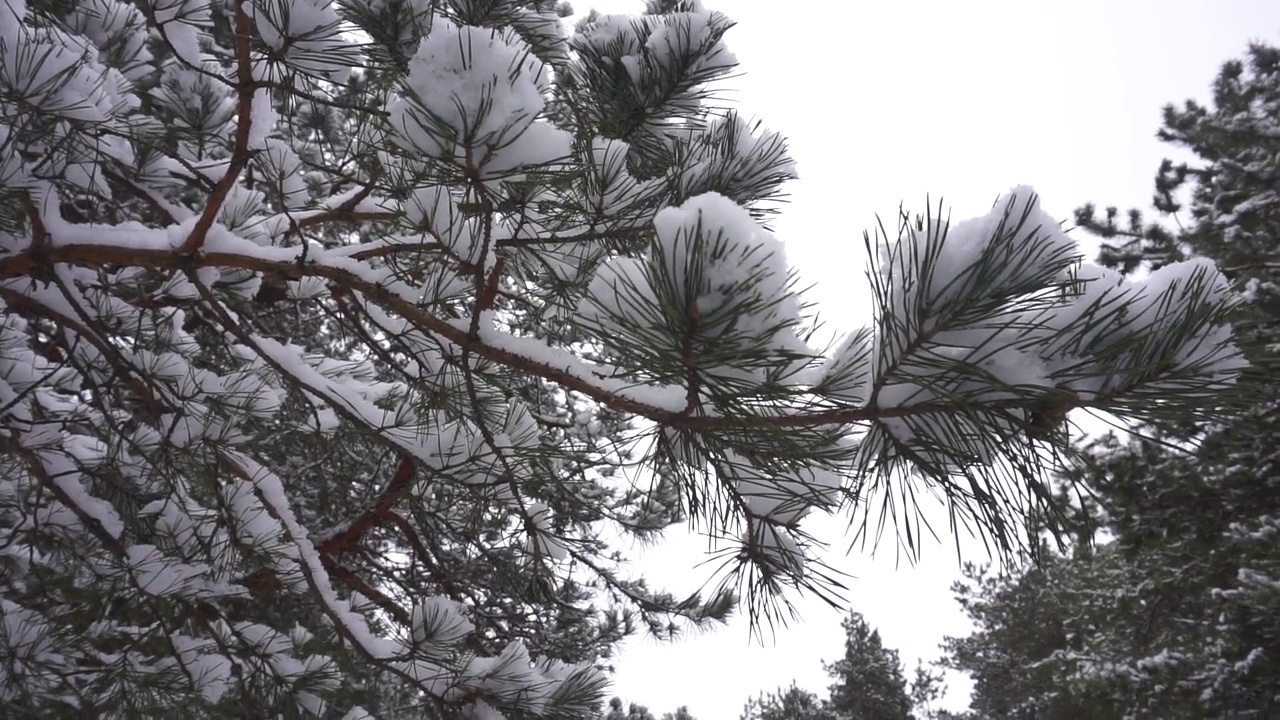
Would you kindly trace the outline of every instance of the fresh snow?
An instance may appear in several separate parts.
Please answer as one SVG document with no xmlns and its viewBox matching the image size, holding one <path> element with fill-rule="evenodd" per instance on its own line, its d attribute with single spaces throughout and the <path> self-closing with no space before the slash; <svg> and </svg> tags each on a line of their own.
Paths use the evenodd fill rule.
<svg viewBox="0 0 1280 720">
<path fill-rule="evenodd" d="M 0 599 L 0 700 L 25 702 L 67 692 L 63 678 L 83 674 L 86 699 L 128 674 L 156 673 L 152 687 L 213 705 L 246 687 L 285 695 L 301 714 L 368 718 L 364 709 L 326 705 L 355 691 L 339 671 L 359 657 L 481 717 L 500 717 L 498 708 L 549 714 L 600 679 L 593 667 L 532 658 L 520 641 L 480 655 L 468 639 L 493 633 L 480 588 L 466 603 L 400 586 L 383 591 L 422 559 L 383 543 L 400 531 L 470 560 L 507 552 L 556 581 L 587 571 L 606 523 L 654 517 L 677 502 L 655 490 L 609 499 L 602 476 L 640 461 L 684 482 L 691 472 L 732 500 L 721 517 L 757 570 L 798 584 L 812 579 L 800 524 L 813 510 L 833 511 L 847 495 L 853 467 L 912 467 L 938 477 L 1006 463 L 1034 403 L 1051 397 L 1108 409 L 1118 402 L 1201 402 L 1230 383 L 1245 364 L 1222 317 L 1235 299 L 1223 274 L 1203 259 L 1169 265 L 1137 281 L 1079 261 L 1076 246 L 1027 186 L 1008 192 L 983 216 L 951 224 L 936 216 L 877 243 L 874 322 L 821 353 L 806 342 L 814 322 L 761 202 L 797 173 L 781 136 L 732 113 L 718 113 L 683 75 L 723 78 L 736 62 L 722 39 L 730 21 L 692 1 L 668 15 L 590 17 L 571 38 L 556 17 L 511 3 L 450 3 L 448 17 L 427 0 L 366 3 L 368 11 L 403 10 L 399 52 L 407 72 L 386 85 L 350 14 L 329 0 L 238 0 L 215 7 L 221 22 L 248 13 L 253 91 L 245 104 L 204 0 L 158 0 L 142 11 L 118 0 L 73 2 L 54 24 L 19 0 L 0 1 L 0 97 L 22 99 L 0 113 L 0 183 L 31 202 L 0 244 L 0 439 L 13 446 L 0 467 L 0 553 L 17 589 L 37 563 L 77 588 L 93 582 L 127 594 L 130 618 L 77 599 L 26 606 L 27 587 Z M 330 101 L 354 73 L 370 90 L 368 113 L 352 110 L 341 150 L 296 120 L 326 111 L 293 103 L 302 95 Z M 323 548 L 376 518 L 359 544 L 395 555 L 367 587 L 348 586 L 341 554 Z M 417 463 L 387 518 L 381 484 L 400 453 Z M 564 104 L 570 83 L 636 106 L 627 118 L 606 117 L 606 103 Z M 258 611 L 282 597 L 310 608 L 292 627 Z M 476 517 L 501 529 L 472 547 L 450 531 Z M 66 632 L 71 614 L 91 607 L 93 647 Z M 1274 578 L 1244 567 L 1240 583 L 1274 590 Z M 498 281 L 492 302 L 478 303 L 475 275 Z M 571 134 L 569 116 L 617 137 Z M 611 564 L 588 581 L 620 589 Z M 337 468 L 347 474 L 323 488 L 309 484 Z M 1275 198 L 1262 195 L 1235 208 L 1244 214 Z M 231 184 L 215 208 L 206 188 Z M 193 611 L 175 625 L 168 607 Z M 1235 530 L 1272 537 L 1271 526 Z"/>
</svg>

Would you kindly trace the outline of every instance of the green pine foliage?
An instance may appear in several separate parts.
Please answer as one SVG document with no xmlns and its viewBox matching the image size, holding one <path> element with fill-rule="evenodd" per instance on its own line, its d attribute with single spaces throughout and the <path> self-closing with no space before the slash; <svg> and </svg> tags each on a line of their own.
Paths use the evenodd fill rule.
<svg viewBox="0 0 1280 720">
<path fill-rule="evenodd" d="M 1130 273 L 1150 271 L 1187 258 L 1208 257 L 1225 271 L 1243 300 L 1233 320 L 1254 369 L 1231 411 L 1213 417 L 1147 425 L 1136 438 L 1105 437 L 1091 444 L 1065 480 L 1092 490 L 1075 503 L 1080 541 L 1065 556 L 1047 550 L 1039 567 L 1007 576 L 971 568 L 956 593 L 977 628 L 972 636 L 947 641 L 945 663 L 974 676 L 973 709 L 981 716 L 1022 717 L 1268 717 L 1280 703 L 1280 457 L 1280 388 L 1275 370 L 1280 334 L 1280 48 L 1253 44 L 1244 60 L 1226 63 L 1214 84 L 1211 103 L 1167 107 L 1160 138 L 1195 155 L 1196 160 L 1182 165 L 1166 161 L 1157 175 L 1155 202 L 1161 222 L 1148 223 L 1138 211 L 1080 209 L 1077 222 L 1103 238 L 1102 262 Z"/>
<path fill-rule="evenodd" d="M 828 690 L 828 698 L 823 698 L 792 683 L 789 688 L 761 694 L 749 700 L 741 715 L 741 720 L 837 720 L 843 718 L 866 718 L 905 719 L 913 717 L 912 709 L 918 700 L 922 710 L 938 698 L 942 690 L 939 677 L 919 668 L 910 690 L 897 650 L 884 647 L 878 631 L 870 626 L 856 611 L 841 621 L 845 637 L 844 656 L 822 666 L 833 681 Z"/>
<path fill-rule="evenodd" d="M 829 688 L 828 707 L 838 716 L 860 718 L 909 718 L 912 706 L 903 667 L 896 649 L 884 647 L 877 629 L 873 629 L 858 613 L 853 613 L 841 622 L 845 635 L 845 651 L 843 657 L 823 666 L 834 682 Z"/>
<path fill-rule="evenodd" d="M 756 628 L 789 619 L 789 597 L 808 591 L 838 605 L 843 587 L 801 522 L 812 512 L 848 511 L 856 533 L 893 523 L 912 544 L 922 530 L 914 498 L 932 495 L 1009 557 L 1023 550 L 1022 522 L 1050 500 L 1032 470 L 1070 450 L 1059 419 L 1076 406 L 1108 410 L 1136 422 L 1209 421 L 1244 365 L 1226 322 L 1236 303 L 1210 262 L 1173 263 L 1139 283 L 1081 261 L 1074 242 L 1025 186 L 1002 195 L 985 216 L 952 224 L 934 207 L 864 235 L 876 305 L 868 327 L 821 349 L 815 314 L 768 224 L 796 173 L 784 139 L 719 100 L 738 67 L 727 41 L 733 21 L 695 0 L 653 0 L 638 17 L 590 14 L 570 29 L 562 5 L 538 0 L 3 0 L 0 4 L 0 704 L 14 717 L 598 717 L 614 649 L 636 631 L 670 639 L 745 611 Z M 701 592 L 678 596 L 648 583 L 625 549 L 687 523 L 707 534 L 722 566 Z M 1224 601 L 1252 608 L 1266 585 L 1233 588 Z"/>
</svg>

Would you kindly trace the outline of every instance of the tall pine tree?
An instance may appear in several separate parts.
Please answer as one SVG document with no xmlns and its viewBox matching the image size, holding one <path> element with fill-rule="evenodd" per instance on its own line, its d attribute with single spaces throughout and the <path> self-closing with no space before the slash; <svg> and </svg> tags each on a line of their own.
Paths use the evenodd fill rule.
<svg viewBox="0 0 1280 720">
<path fill-rule="evenodd" d="M 837 716 L 855 718 L 909 718 L 912 706 L 903 669 L 897 649 L 884 647 L 878 631 L 870 626 L 860 614 L 852 613 L 841 622 L 845 637 L 844 655 L 833 662 L 824 664 L 824 668 L 834 681 L 829 688 L 828 706 Z"/>
<path fill-rule="evenodd" d="M 826 699 L 799 687 L 793 682 L 789 688 L 762 694 L 748 701 L 741 716 L 742 720 L 834 720 L 845 718 L 860 720 L 864 718 L 906 719 L 910 717 L 913 703 L 897 650 L 885 647 L 877 630 L 871 627 L 859 613 L 854 612 L 841 621 L 845 636 L 843 656 L 822 666 L 833 681 Z M 928 701 L 934 699 L 930 692 L 931 682 L 923 681 L 921 687 L 921 700 Z"/>
<path fill-rule="evenodd" d="M 973 637 L 949 640 L 946 662 L 975 676 L 974 709 L 1009 716 L 1117 716 L 1131 712 L 1161 717 L 1263 717 L 1280 705 L 1280 429 L 1280 388 L 1275 363 L 1280 342 L 1280 49 L 1253 44 L 1245 60 L 1226 63 L 1215 81 L 1211 103 L 1167 107 L 1159 138 L 1196 155 L 1191 163 L 1164 162 L 1156 178 L 1155 204 L 1160 220 L 1149 224 L 1138 211 L 1080 209 L 1077 222 L 1103 238 L 1102 262 L 1130 274 L 1150 272 L 1186 259 L 1207 258 L 1223 269 L 1243 299 L 1234 322 L 1254 369 L 1238 410 L 1219 416 L 1143 426 L 1139 439 L 1105 438 L 1092 444 L 1068 478 L 1095 491 L 1077 507 L 1083 538 L 1101 532 L 1096 550 L 1082 544 L 1066 557 L 1048 557 L 1038 569 L 1005 577 L 971 573 L 971 583 L 960 588 L 961 600 L 978 627 Z"/>
</svg>

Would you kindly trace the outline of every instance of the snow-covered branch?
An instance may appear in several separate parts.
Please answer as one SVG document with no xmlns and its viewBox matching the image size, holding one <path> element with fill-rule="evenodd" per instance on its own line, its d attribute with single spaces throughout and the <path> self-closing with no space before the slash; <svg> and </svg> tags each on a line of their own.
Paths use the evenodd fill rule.
<svg viewBox="0 0 1280 720">
<path fill-rule="evenodd" d="M 1078 261 L 1074 244 L 1024 187 L 999 199 L 989 214 L 960 224 L 904 216 L 896 236 L 867 237 L 876 305 L 867 327 L 824 350 L 782 243 L 763 224 L 795 170 L 782 137 L 713 104 L 709 84 L 733 73 L 726 16 L 692 3 L 657 4 L 640 19 L 592 15 L 572 34 L 539 2 L 271 0 L 65 3 L 9 0 L 0 7 L 0 495 L 0 668 L 0 695 L 31 714 L 188 712 L 197 715 L 362 713 L 426 700 L 445 712 L 591 717 L 602 690 L 598 665 L 638 623 L 661 635 L 727 618 L 742 598 L 750 613 L 775 612 L 789 586 L 833 596 L 838 589 L 800 523 L 812 510 L 864 512 L 889 483 L 924 481 L 1013 553 L 1012 523 L 1037 502 L 1036 465 L 1066 447 L 1061 424 L 1073 408 L 1100 409 L 1138 420 L 1205 412 L 1242 367 L 1223 319 L 1233 301 L 1210 263 L 1172 265 L 1135 284 Z M 725 572 L 713 594 L 679 598 L 637 579 L 611 537 L 655 534 L 694 519 L 721 543 Z"/>
</svg>

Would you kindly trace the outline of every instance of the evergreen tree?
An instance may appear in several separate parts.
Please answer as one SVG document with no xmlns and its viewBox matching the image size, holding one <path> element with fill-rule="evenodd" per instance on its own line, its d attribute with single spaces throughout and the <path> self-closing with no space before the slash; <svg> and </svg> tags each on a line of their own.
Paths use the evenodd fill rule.
<svg viewBox="0 0 1280 720">
<path fill-rule="evenodd" d="M 909 693 L 910 701 L 917 717 L 924 718 L 950 717 L 949 713 L 933 706 L 946 694 L 946 687 L 942 673 L 926 666 L 923 661 L 918 659 L 914 674 L 910 684 Z"/>
<path fill-rule="evenodd" d="M 646 707 L 632 703 L 624 711 L 624 704 L 621 698 L 615 697 L 609 701 L 609 712 L 604 716 L 604 720 L 656 720 Z"/>
<path fill-rule="evenodd" d="M 800 688 L 794 683 L 784 691 L 780 687 L 777 692 L 762 693 L 757 697 L 749 700 L 740 716 L 740 720 L 836 720 L 836 716 L 830 709 L 825 701 L 820 700 L 816 694 Z"/>
<path fill-rule="evenodd" d="M 624 711 L 621 697 L 614 697 L 609 703 L 609 712 L 603 716 L 603 720 L 654 720 L 653 712 L 649 712 L 649 708 L 632 702 Z M 689 708 L 682 706 L 676 708 L 676 712 L 663 712 L 661 720 L 695 720 L 693 716 L 689 714 Z"/>
<path fill-rule="evenodd" d="M 1189 258 L 1221 266 L 1244 299 L 1235 319 L 1245 352 L 1256 369 L 1240 409 L 1220 416 L 1146 425 L 1138 439 L 1107 437 L 1092 444 L 1065 479 L 1094 491 L 1077 505 L 1082 543 L 1068 556 L 1048 556 L 1040 568 L 1014 576 L 971 574 L 972 586 L 959 588 L 962 601 L 978 628 L 973 637 L 949 640 L 947 663 L 975 675 L 974 710 L 1005 716 L 1114 716 L 1138 714 L 1162 717 L 1265 717 L 1280 701 L 1280 556 L 1275 540 L 1280 530 L 1280 426 L 1275 361 L 1280 335 L 1280 132 L 1280 49 L 1254 44 L 1245 60 L 1226 63 L 1214 84 L 1212 103 L 1167 107 L 1160 138 L 1195 154 L 1192 163 L 1164 162 L 1157 176 L 1155 206 L 1163 218 L 1178 217 L 1179 230 L 1145 221 L 1141 213 L 1081 208 L 1077 222 L 1104 238 L 1102 261 L 1127 273 L 1154 271 Z M 1101 530 L 1102 544 L 1091 550 L 1086 542 Z"/>
<path fill-rule="evenodd" d="M 723 38 L 733 23 L 694 0 L 652 1 L 642 17 L 589 16 L 570 34 L 553 3 L 506 0 L 83 0 L 3 0 L 0 14 L 0 700 L 15 717 L 516 716 L 597 717 L 609 654 L 639 627 L 665 638 L 744 608 L 755 621 L 779 619 L 794 588 L 837 600 L 839 588 L 798 522 L 809 512 L 851 504 L 867 524 L 874 502 L 925 484 L 1010 555 L 1019 549 L 1021 519 L 1046 501 L 1033 468 L 1068 448 L 1058 420 L 1071 407 L 1097 407 L 1136 421 L 1208 416 L 1243 364 L 1224 323 L 1233 301 L 1211 263 L 1172 264 L 1138 284 L 1078 260 L 1074 244 L 1025 187 L 1002 196 L 985 217 L 951 225 L 932 211 L 868 236 L 876 310 L 870 327 L 825 350 L 810 346 L 816 325 L 768 222 L 793 167 L 782 138 L 716 104 L 713 84 L 737 69 Z M 717 539 L 726 568 L 707 594 L 678 598 L 630 575 L 620 548 L 689 521 Z"/>
<path fill-rule="evenodd" d="M 760 695 L 749 700 L 743 711 L 742 720 L 835 720 L 839 718 L 909 718 L 917 696 L 922 707 L 937 699 L 941 693 L 941 678 L 919 667 L 910 694 L 897 650 L 884 647 L 878 631 L 872 628 L 859 613 L 852 613 L 841 622 L 845 636 L 844 656 L 830 663 L 824 663 L 824 668 L 835 682 L 830 686 L 828 699 L 820 699 L 816 694 L 798 687 L 794 682 L 788 689 Z"/>
<path fill-rule="evenodd" d="M 1008 574 L 966 563 L 964 570 L 965 580 L 954 585 L 956 597 L 976 629 L 967 637 L 944 639 L 942 666 L 968 673 L 974 684 L 969 708 L 976 717 L 997 717 L 1024 720 L 1045 717 L 1120 717 L 1124 713 L 1102 693 L 1078 691 L 1065 682 L 1054 660 L 1080 647 L 1085 638 L 1105 632 L 1101 617 L 1090 617 L 1099 625 L 1081 624 L 1075 618 L 1091 615 L 1074 610 L 1073 603 L 1092 601 L 1096 608 L 1095 586 L 1066 573 L 1096 568 L 1093 564 L 1073 564 L 1045 547 L 1036 566 Z"/>
<path fill-rule="evenodd" d="M 634 703 L 625 706 L 621 698 L 615 697 L 610 700 L 608 713 L 603 716 L 603 720 L 655 720 L 655 716 L 645 706 Z M 662 720 L 695 720 L 688 710 L 686 706 L 681 706 L 674 713 L 670 712 L 662 714 Z"/>
<path fill-rule="evenodd" d="M 897 650 L 883 646 L 878 630 L 872 629 L 860 614 L 852 613 L 841 622 L 846 635 L 844 657 L 823 666 L 835 682 L 830 686 L 828 706 L 836 715 L 859 720 L 877 718 L 910 718 L 912 706 L 903 669 Z"/>
</svg>

